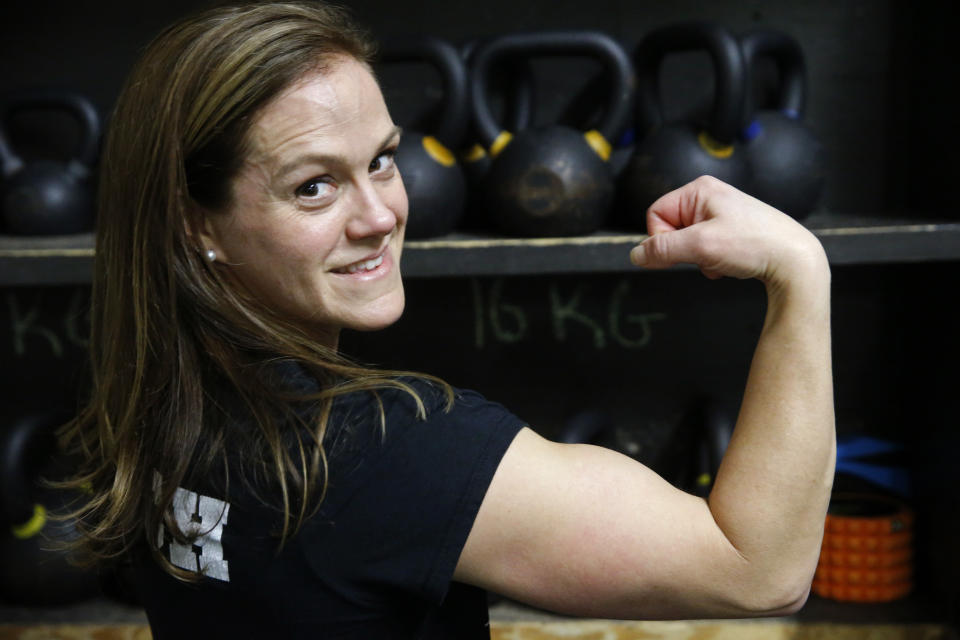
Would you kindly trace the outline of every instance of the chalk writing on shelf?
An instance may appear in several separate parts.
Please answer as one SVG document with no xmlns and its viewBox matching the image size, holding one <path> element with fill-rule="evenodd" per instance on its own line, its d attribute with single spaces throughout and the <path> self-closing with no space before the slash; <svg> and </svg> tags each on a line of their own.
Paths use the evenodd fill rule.
<svg viewBox="0 0 960 640">
<path fill-rule="evenodd" d="M 613 286 L 585 281 L 548 281 L 542 290 L 542 296 L 530 296 L 528 291 L 521 299 L 505 290 L 510 278 L 475 279 L 471 280 L 473 304 L 473 335 L 475 347 L 480 350 L 492 343 L 517 343 L 527 340 L 547 338 L 562 343 L 585 339 L 598 350 L 609 348 L 638 349 L 648 346 L 654 337 L 657 323 L 668 318 L 664 312 L 634 312 L 637 302 L 631 294 L 631 281 L 625 277 L 614 282 Z M 89 330 L 89 290 L 81 287 L 70 293 L 65 305 L 63 298 L 51 299 L 41 291 L 7 291 L 4 300 L 6 312 L 0 320 L 0 332 L 9 336 L 12 355 L 20 358 L 37 356 L 63 358 L 70 349 L 87 349 Z M 548 326 L 547 335 L 542 335 L 544 326 Z"/>
<path fill-rule="evenodd" d="M 583 281 L 565 285 L 557 281 L 550 281 L 546 286 L 546 312 L 549 316 L 552 338 L 558 342 L 565 342 L 585 332 L 596 349 L 604 349 L 609 346 L 631 349 L 638 349 L 647 346 L 653 338 L 655 323 L 666 319 L 667 315 L 661 312 L 629 313 L 624 306 L 630 295 L 630 281 L 624 278 L 618 281 L 599 307 L 595 303 L 589 304 L 585 301 L 588 285 Z M 516 343 L 531 337 L 530 314 L 543 313 L 543 300 L 527 300 L 527 305 L 508 299 L 504 292 L 504 278 L 483 281 L 475 278 L 471 280 L 474 326 L 474 344 L 477 349 L 483 349 L 489 342 Z"/>
<path fill-rule="evenodd" d="M 68 346 L 84 348 L 88 346 L 89 319 L 86 313 L 89 303 L 89 291 L 78 287 L 70 296 L 66 310 L 53 315 L 42 292 L 26 295 L 8 291 L 5 298 L 9 328 L 5 333 L 10 336 L 13 356 L 24 357 L 37 355 L 38 348 L 57 358 L 63 358 Z"/>
</svg>

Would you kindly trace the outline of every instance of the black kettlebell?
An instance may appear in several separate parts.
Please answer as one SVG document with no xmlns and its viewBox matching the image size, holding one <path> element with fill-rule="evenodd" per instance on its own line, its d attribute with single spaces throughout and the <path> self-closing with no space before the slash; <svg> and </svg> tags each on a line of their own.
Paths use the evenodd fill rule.
<svg viewBox="0 0 960 640">
<path fill-rule="evenodd" d="M 605 68 L 592 77 L 565 105 L 558 119 L 558 123 L 568 126 L 578 126 L 597 127 L 602 120 L 605 106 L 597 101 L 596 96 L 605 94 L 610 89 L 611 75 Z M 632 114 L 630 115 L 624 129 L 616 140 L 611 140 L 612 150 L 609 161 L 615 177 L 619 176 L 632 155 L 635 142 L 635 131 Z M 631 101 L 630 114 L 634 110 Z"/>
<path fill-rule="evenodd" d="M 449 233 L 461 222 L 465 208 L 466 192 L 466 179 L 452 149 L 458 148 L 468 125 L 467 72 L 459 50 L 447 41 L 434 37 L 395 40 L 385 44 L 381 61 L 385 63 L 418 62 L 428 63 L 440 71 L 443 87 L 443 96 L 439 111 L 427 131 L 404 131 L 396 156 L 397 166 L 403 179 L 409 202 L 409 215 L 406 228 L 406 237 L 412 239 L 435 237 Z"/>
<path fill-rule="evenodd" d="M 12 95 L 0 104 L 0 169 L 3 179 L 0 189 L 0 211 L 4 232 L 19 235 L 50 235 L 69 234 L 90 231 L 94 225 L 95 211 L 91 178 L 98 150 L 101 130 L 98 112 L 91 102 L 79 94 L 55 90 L 33 90 Z M 26 161 L 16 154 L 9 142 L 8 127 L 12 116 L 22 112 L 40 110 L 62 111 L 71 115 L 76 122 L 79 133 L 79 141 L 75 155 L 67 161 L 46 159 Z"/>
<path fill-rule="evenodd" d="M 533 120 L 533 113 L 535 98 L 535 81 L 529 60 L 520 60 L 503 59 L 491 72 L 491 79 L 487 86 L 488 98 L 499 105 L 499 121 L 503 122 L 508 132 L 527 128 Z M 475 121 L 471 116 L 464 146 L 458 155 L 467 181 L 468 197 L 463 228 L 476 231 L 487 230 L 487 213 L 482 197 L 472 197 L 481 193 L 482 181 L 492 163 L 492 159 L 480 141 L 482 137 L 477 131 Z M 460 48 L 465 65 L 470 68 L 472 56 L 481 40 L 471 40 Z M 468 94 L 468 104 L 472 102 Z"/>
<path fill-rule="evenodd" d="M 742 116 L 745 74 L 739 44 L 735 37 L 719 25 L 704 20 L 671 24 L 654 30 L 640 41 L 633 57 L 637 75 L 636 118 L 638 141 L 633 154 L 620 176 L 619 188 L 621 213 L 629 226 L 645 230 L 647 209 L 659 197 L 703 175 L 711 175 L 740 189 L 747 181 L 749 168 L 735 144 Z M 671 53 L 705 50 L 711 58 L 715 78 L 712 109 L 702 126 L 693 119 L 671 123 L 664 122 L 660 99 L 659 76 L 663 60 Z"/>
<path fill-rule="evenodd" d="M 621 131 L 628 116 L 633 79 L 629 58 L 617 42 L 605 34 L 597 32 L 575 31 L 503 35 L 478 45 L 471 64 L 471 101 L 475 124 L 492 161 L 479 189 L 493 226 L 504 233 L 520 236 L 567 236 L 588 234 L 598 229 L 606 220 L 614 194 L 614 177 L 608 162 L 611 151 L 611 143 Z M 504 58 L 532 58 L 538 56 L 586 56 L 599 60 L 611 73 L 611 86 L 605 98 L 605 115 L 599 127 L 586 132 L 558 125 L 527 128 L 514 133 L 501 129 L 494 118 L 486 95 L 491 67 Z"/>
<path fill-rule="evenodd" d="M 40 486 L 40 478 L 60 478 L 70 472 L 63 457 L 57 451 L 54 431 L 67 417 L 64 413 L 55 411 L 39 411 L 7 417 L 0 424 L 0 525 L 0 597 L 5 601 L 29 605 L 51 605 L 78 602 L 101 594 L 100 577 L 94 569 L 80 567 L 70 562 L 65 552 L 57 548 L 57 544 L 75 539 L 79 535 L 73 521 L 52 518 L 51 514 L 61 514 L 71 507 L 71 502 L 78 497 L 75 493 Z"/>
<path fill-rule="evenodd" d="M 692 480 L 690 490 L 697 495 L 706 497 L 712 488 L 724 455 L 732 437 L 737 417 L 737 408 L 730 402 L 724 399 L 714 398 L 708 400 L 703 408 L 703 424 L 696 451 L 695 476 Z"/>
<path fill-rule="evenodd" d="M 819 202 L 825 179 L 825 154 L 822 144 L 803 122 L 807 86 L 805 61 L 802 49 L 795 39 L 782 32 L 765 30 L 742 35 L 740 42 L 747 71 L 746 82 L 747 110 L 751 117 L 742 132 L 743 148 L 752 169 L 752 178 L 745 189 L 750 194 L 797 219 L 805 218 Z M 765 105 L 762 96 L 771 92 L 760 80 L 756 62 L 764 58 L 773 61 L 777 70 L 776 83 L 773 88 L 773 105 Z"/>
</svg>

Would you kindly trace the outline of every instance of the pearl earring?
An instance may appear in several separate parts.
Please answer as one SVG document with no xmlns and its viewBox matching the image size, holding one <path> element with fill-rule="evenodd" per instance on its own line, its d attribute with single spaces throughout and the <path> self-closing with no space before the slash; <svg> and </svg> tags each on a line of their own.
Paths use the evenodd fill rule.
<svg viewBox="0 0 960 640">
<path fill-rule="evenodd" d="M 216 252 L 212 249 L 208 249 L 210 250 L 207 250 L 205 255 L 209 262 L 212 262 L 216 261 Z"/>
</svg>

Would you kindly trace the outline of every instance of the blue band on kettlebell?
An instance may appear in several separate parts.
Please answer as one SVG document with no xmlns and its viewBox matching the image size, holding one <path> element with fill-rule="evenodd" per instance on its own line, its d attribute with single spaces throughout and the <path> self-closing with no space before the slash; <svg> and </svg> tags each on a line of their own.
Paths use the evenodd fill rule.
<svg viewBox="0 0 960 640">
<path fill-rule="evenodd" d="M 744 141 L 751 141 L 760 135 L 763 130 L 761 123 L 755 119 L 743 130 L 742 137 Z"/>
<path fill-rule="evenodd" d="M 628 147 L 635 144 L 636 140 L 636 131 L 632 126 L 623 132 L 616 142 L 616 146 L 621 147 Z"/>
<path fill-rule="evenodd" d="M 786 108 L 788 109 L 782 109 L 781 113 L 786 117 L 793 120 L 800 120 L 800 113 L 795 109 Z"/>
</svg>

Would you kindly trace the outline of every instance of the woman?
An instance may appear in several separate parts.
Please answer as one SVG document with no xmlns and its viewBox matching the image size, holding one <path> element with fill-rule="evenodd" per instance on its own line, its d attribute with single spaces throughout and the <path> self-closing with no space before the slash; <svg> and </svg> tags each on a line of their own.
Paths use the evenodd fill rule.
<svg viewBox="0 0 960 640">
<path fill-rule="evenodd" d="M 792 219 L 708 177 L 661 198 L 648 212 L 650 237 L 631 252 L 633 263 L 648 269 L 693 262 L 709 277 L 758 278 L 766 284 L 769 303 L 734 435 L 708 501 L 683 494 L 628 457 L 593 446 L 552 444 L 496 403 L 426 376 L 362 368 L 336 352 L 340 329 L 377 330 L 396 321 L 405 305 L 399 264 L 408 202 L 392 156 L 400 138 L 369 67 L 372 46 L 342 13 L 321 5 L 266 4 L 216 9 L 168 28 L 148 47 L 118 99 L 102 162 L 92 333 L 93 398 L 64 436 L 89 462 L 77 481 L 93 488 L 79 513 L 85 550 L 97 558 L 134 557 L 137 582 L 155 637 L 487 638 L 484 588 L 545 609 L 576 615 L 622 618 L 778 615 L 803 604 L 815 568 L 832 478 L 834 450 L 829 323 L 829 267 L 818 240 Z"/>
</svg>

